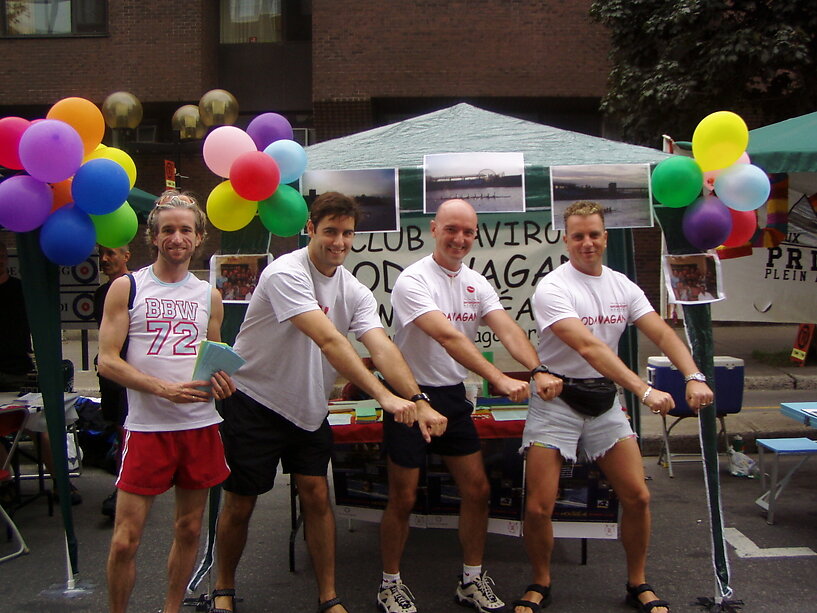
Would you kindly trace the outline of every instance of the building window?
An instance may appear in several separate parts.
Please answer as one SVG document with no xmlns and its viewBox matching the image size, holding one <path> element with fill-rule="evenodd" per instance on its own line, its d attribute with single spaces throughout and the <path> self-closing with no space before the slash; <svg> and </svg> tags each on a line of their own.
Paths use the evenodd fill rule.
<svg viewBox="0 0 817 613">
<path fill-rule="evenodd" d="M 263 43 L 306 40 L 311 40 L 311 0 L 220 0 L 220 43 L 225 44 L 248 43 Z"/>
<path fill-rule="evenodd" d="M 2 33 L 6 36 L 56 36 L 107 35 L 107 2 L 103 0 L 2 0 Z"/>
</svg>

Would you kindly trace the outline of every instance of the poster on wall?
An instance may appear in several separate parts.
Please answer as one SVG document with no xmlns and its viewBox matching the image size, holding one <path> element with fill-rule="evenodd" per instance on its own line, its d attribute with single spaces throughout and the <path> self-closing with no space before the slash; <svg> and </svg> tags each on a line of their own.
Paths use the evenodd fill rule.
<svg viewBox="0 0 817 613">
<path fill-rule="evenodd" d="M 668 303 L 673 304 L 699 304 L 719 301 L 725 298 L 722 286 L 722 276 L 720 270 L 720 261 L 714 254 L 703 254 L 671 255 L 663 255 L 663 269 L 665 281 L 668 292 Z"/>
<path fill-rule="evenodd" d="M 249 301 L 264 269 L 272 260 L 272 256 L 268 254 L 238 254 L 234 255 L 212 255 L 210 261 L 210 284 L 218 289 L 224 303 L 245 303 Z"/>
<path fill-rule="evenodd" d="M 451 199 L 463 199 L 469 202 L 478 213 L 518 212 L 525 212 L 524 160 L 522 152 L 510 153 L 474 152 L 476 153 L 456 153 L 434 154 L 424 156 L 424 211 L 428 214 L 434 214 L 442 202 Z"/>
<path fill-rule="evenodd" d="M 603 207 L 606 228 L 626 228 L 653 227 L 651 199 L 650 170 L 648 164 L 605 164 L 603 165 L 588 165 L 554 166 L 550 168 L 553 227 L 557 229 L 564 229 L 563 212 L 573 202 L 584 200 L 595 201 Z"/>
<path fill-rule="evenodd" d="M 356 233 L 382 232 L 398 232 L 400 228 L 399 219 L 399 188 L 396 168 L 386 169 L 339 170 L 325 170 L 305 171 L 301 178 L 301 192 L 310 206 L 319 195 L 331 191 L 337 191 L 356 200 L 360 208 L 360 217 L 357 224 Z"/>
</svg>

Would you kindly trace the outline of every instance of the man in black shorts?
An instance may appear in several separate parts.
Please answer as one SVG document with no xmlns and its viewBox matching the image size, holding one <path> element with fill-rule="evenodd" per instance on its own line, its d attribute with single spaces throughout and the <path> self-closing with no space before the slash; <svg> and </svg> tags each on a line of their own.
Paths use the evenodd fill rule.
<svg viewBox="0 0 817 613">
<path fill-rule="evenodd" d="M 417 611 L 413 596 L 400 579 L 399 565 L 408 535 L 410 514 L 415 502 L 420 469 L 428 452 L 434 452 L 442 456 L 458 487 L 461 498 L 459 533 L 464 559 L 462 574 L 455 595 L 457 601 L 483 612 L 504 610 L 504 604 L 493 592 L 491 579 L 482 569 L 488 514 L 489 485 L 484 468 L 479 439 L 471 417 L 473 406 L 466 398 L 464 383 L 469 370 L 488 380 L 498 392 L 519 403 L 529 397 L 529 381 L 508 377 L 484 358 L 472 340 L 481 324 L 488 325 L 512 355 L 534 377 L 538 394 L 546 400 L 561 392 L 561 380 L 546 373 L 525 333 L 504 310 L 494 289 L 484 277 L 463 264 L 476 238 L 477 216 L 471 205 L 462 200 L 450 200 L 441 204 L 430 227 L 435 241 L 434 252 L 408 267 L 398 276 L 391 298 L 395 316 L 395 342 L 402 352 L 423 392 L 430 398 L 431 405 L 449 420 L 444 435 L 430 441 L 422 439 L 421 432 L 386 416 L 384 420 L 384 439 L 388 457 L 389 499 L 381 524 L 381 548 L 383 575 L 377 599 L 380 610 L 389 613 Z"/>
<path fill-rule="evenodd" d="M 217 524 L 217 572 L 212 611 L 235 611 L 235 575 L 247 538 L 249 522 L 258 496 L 272 489 L 279 460 L 296 481 L 304 519 L 306 540 L 318 586 L 319 611 L 342 613 L 346 611 L 335 590 L 335 526 L 326 476 L 333 437 L 327 419 L 328 399 L 338 372 L 376 400 L 398 423 L 418 426 L 427 440 L 445 430 L 445 420 L 425 401 L 405 361 L 382 327 L 373 295 L 341 265 L 351 249 L 358 215 L 357 203 L 340 193 L 329 192 L 313 201 L 307 226 L 310 241 L 307 247 L 279 257 L 263 271 L 235 343 L 235 350 L 247 361 L 233 376 L 239 391 L 225 403 L 222 433 L 231 474 L 224 484 L 225 502 Z M 348 340 L 347 334 L 352 332 L 369 351 L 373 362 L 396 392 L 390 392 L 365 365 Z M 303 610 L 302 606 L 291 602 L 288 610 Z"/>
</svg>

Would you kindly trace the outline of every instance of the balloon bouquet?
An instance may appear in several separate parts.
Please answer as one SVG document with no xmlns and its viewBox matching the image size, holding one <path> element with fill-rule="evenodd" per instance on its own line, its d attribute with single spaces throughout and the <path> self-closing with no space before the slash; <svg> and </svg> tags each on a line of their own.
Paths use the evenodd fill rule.
<svg viewBox="0 0 817 613">
<path fill-rule="evenodd" d="M 735 247 L 742 245 L 751 239 L 757 229 L 756 210 L 769 200 L 770 180 L 763 170 L 751 164 L 745 150 L 749 139 L 747 126 L 740 116 L 728 111 L 718 111 L 707 116 L 696 126 L 692 141 L 693 158 L 682 156 L 668 158 L 658 164 L 652 173 L 651 184 L 656 200 L 668 207 L 688 207 L 682 219 L 682 230 L 688 242 L 703 251 L 720 246 Z"/>
<path fill-rule="evenodd" d="M 96 243 L 113 248 L 125 245 L 136 235 L 138 223 L 136 214 L 126 200 L 136 180 L 136 167 L 131 157 L 124 151 L 101 144 L 105 129 L 104 116 L 94 103 L 83 98 L 69 97 L 59 101 L 51 107 L 45 118 L 31 121 L 18 117 L 0 118 L 0 165 L 13 170 L 26 171 L 0 182 L 0 225 L 15 232 L 28 232 L 41 227 L 39 241 L 46 258 L 59 265 L 72 266 L 85 260 L 94 250 Z"/>
<path fill-rule="evenodd" d="M 226 179 L 213 189 L 207 199 L 206 208 L 208 217 L 214 226 L 224 231 L 234 231 L 246 227 L 257 213 L 268 232 L 284 237 L 293 236 L 302 230 L 307 220 L 308 210 L 305 200 L 298 191 L 287 184 L 298 180 L 306 168 L 307 158 L 305 150 L 293 140 L 292 127 L 284 117 L 275 113 L 265 113 L 253 118 L 245 131 L 233 126 L 222 126 L 215 129 L 206 137 L 203 146 L 203 155 L 206 166 L 215 174 Z"/>
</svg>

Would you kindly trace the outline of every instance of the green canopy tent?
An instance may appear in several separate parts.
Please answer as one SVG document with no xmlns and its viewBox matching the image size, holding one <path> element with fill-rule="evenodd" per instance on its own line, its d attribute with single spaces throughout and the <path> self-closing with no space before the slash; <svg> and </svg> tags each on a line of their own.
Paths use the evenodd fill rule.
<svg viewBox="0 0 817 613">
<path fill-rule="evenodd" d="M 817 172 L 817 111 L 755 129 L 750 131 L 747 152 L 753 164 L 760 166 L 768 173 L 786 173 Z"/>
<path fill-rule="evenodd" d="M 423 156 L 428 154 L 470 152 L 523 152 L 525 165 L 526 209 L 532 211 L 549 209 L 551 205 L 549 167 L 559 165 L 636 164 L 655 164 L 670 156 L 658 150 L 615 141 L 545 125 L 484 110 L 464 102 L 438 111 L 348 136 L 316 144 L 307 148 L 309 170 L 351 170 L 373 168 L 398 168 L 401 213 L 423 212 Z M 635 279 L 631 230 L 614 230 L 609 233 L 608 265 Z M 622 339 L 619 355 L 632 369 L 637 369 L 636 331 L 631 329 Z M 636 431 L 640 430 L 636 399 L 628 392 L 628 401 Z"/>
</svg>

